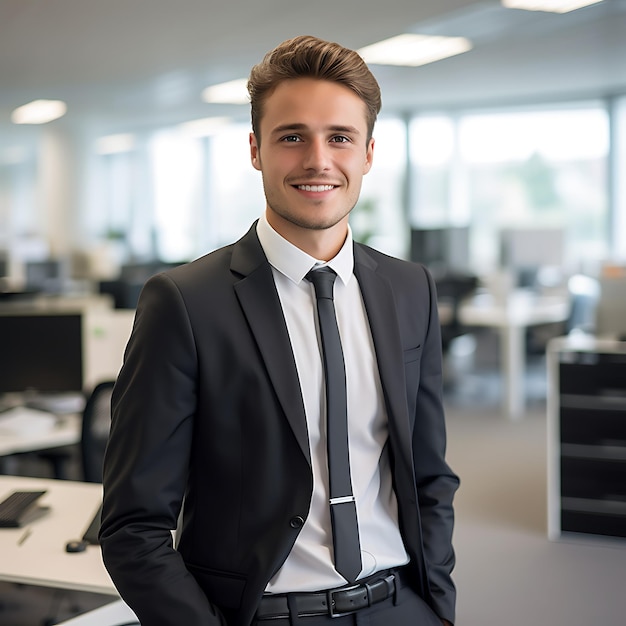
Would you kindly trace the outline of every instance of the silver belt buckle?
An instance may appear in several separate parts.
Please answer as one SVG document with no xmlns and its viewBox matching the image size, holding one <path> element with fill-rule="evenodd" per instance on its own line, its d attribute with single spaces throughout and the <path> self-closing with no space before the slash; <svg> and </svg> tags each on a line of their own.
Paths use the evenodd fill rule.
<svg viewBox="0 0 626 626">
<path fill-rule="evenodd" d="M 331 590 L 327 590 L 327 602 L 328 606 L 329 614 L 331 618 L 336 618 L 345 616 L 354 613 L 357 609 L 340 613 L 335 611 L 335 605 L 336 603 L 334 598 L 335 594 L 336 594 L 356 589 L 364 585 L 360 584 L 355 584 L 348 587 L 343 587 L 339 589 Z"/>
</svg>

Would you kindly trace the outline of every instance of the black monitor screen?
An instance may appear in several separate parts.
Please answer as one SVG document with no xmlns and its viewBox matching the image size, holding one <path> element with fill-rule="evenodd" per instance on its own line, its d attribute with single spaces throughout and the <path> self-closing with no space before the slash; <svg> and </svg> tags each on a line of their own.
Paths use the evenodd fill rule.
<svg viewBox="0 0 626 626">
<path fill-rule="evenodd" d="M 446 262 L 447 245 L 446 244 L 446 231 L 442 228 L 433 228 L 429 229 L 422 228 L 411 230 L 411 260 L 422 263 L 428 266 L 435 264 L 442 264 Z"/>
<path fill-rule="evenodd" d="M 51 260 L 45 261 L 30 261 L 25 264 L 26 282 L 26 288 L 30 291 L 42 291 L 48 293 L 61 293 L 63 289 L 65 267 L 61 261 Z"/>
<path fill-rule="evenodd" d="M 411 260 L 424 264 L 432 269 L 449 270 L 466 270 L 469 263 L 469 228 L 460 226 L 456 227 L 426 228 L 413 228 L 411 232 Z"/>
<path fill-rule="evenodd" d="M 67 314 L 49 315 L 29 314 L 25 315 L 0 315 L 0 393 L 24 392 L 29 391 L 48 393 L 82 391 L 82 326 L 80 314 Z"/>
</svg>

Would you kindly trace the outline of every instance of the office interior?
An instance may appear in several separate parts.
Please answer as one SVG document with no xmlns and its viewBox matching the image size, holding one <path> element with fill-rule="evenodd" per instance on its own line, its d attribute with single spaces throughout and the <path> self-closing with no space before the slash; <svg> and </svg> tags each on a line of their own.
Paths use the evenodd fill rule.
<svg viewBox="0 0 626 626">
<path fill-rule="evenodd" d="M 131 4 L 66 0 L 42 4 L 30 0 L 0 5 L 0 410 L 0 447 L 10 425 L 23 439 L 49 437 L 50 413 L 70 434 L 55 432 L 49 448 L 5 447 L 0 458 L 1 474 L 84 481 L 79 431 L 87 399 L 98 384 L 116 378 L 140 289 L 149 276 L 238 239 L 264 209 L 261 179 L 248 160 L 249 105 L 206 101 L 203 95 L 207 87 L 244 78 L 252 65 L 281 40 L 306 32 L 356 49 L 404 33 L 467 38 L 468 51 L 416 67 L 370 64 L 383 92 L 383 107 L 376 127 L 374 164 L 350 220 L 354 238 L 390 254 L 427 264 L 437 283 L 442 329 L 450 463 L 461 476 L 457 522 L 459 624 L 528 623 L 539 620 L 581 626 L 601 620 L 623 623 L 626 609 L 619 582 L 626 573 L 624 491 L 626 319 L 626 178 L 626 2 L 605 0 L 563 14 L 508 8 L 498 1 L 320 1 L 314 6 L 277 0 L 267 3 L 134 0 Z M 35 585 L 16 595 L 12 580 L 0 575 L 0 624 L 41 623 L 50 616 L 53 589 Z M 62 100 L 68 106 L 64 116 L 43 125 L 12 123 L 13 110 L 36 99 Z M 113 598 L 74 590 L 52 611 L 58 619 Z M 597 367 L 577 385 L 599 384 L 579 396 L 562 381 L 581 366 Z M 600 498 L 605 508 L 571 522 L 564 509 Z M 570 459 L 601 439 L 600 467 Z M 576 413 L 573 440 L 563 441 L 565 413 Z M 589 404 L 594 396 L 610 397 L 612 415 Z M 572 477 L 574 495 L 558 492 L 569 467 Z M 608 423 L 605 435 L 583 425 Z M 574 531 L 560 527 L 567 518 Z"/>
</svg>

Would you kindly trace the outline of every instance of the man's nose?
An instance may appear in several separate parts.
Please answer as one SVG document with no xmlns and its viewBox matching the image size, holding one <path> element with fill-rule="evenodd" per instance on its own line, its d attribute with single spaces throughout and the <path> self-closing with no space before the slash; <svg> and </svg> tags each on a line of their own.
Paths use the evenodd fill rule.
<svg viewBox="0 0 626 626">
<path fill-rule="evenodd" d="M 305 155 L 303 165 L 305 169 L 309 169 L 321 171 L 329 168 L 330 158 L 328 143 L 322 139 L 314 139 L 309 141 Z"/>
</svg>

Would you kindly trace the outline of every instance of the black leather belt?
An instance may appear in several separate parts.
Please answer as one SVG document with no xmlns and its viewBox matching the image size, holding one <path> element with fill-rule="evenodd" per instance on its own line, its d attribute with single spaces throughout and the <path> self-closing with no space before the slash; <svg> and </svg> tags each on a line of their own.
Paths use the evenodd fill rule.
<svg viewBox="0 0 626 626">
<path fill-rule="evenodd" d="M 291 615 L 290 607 L 300 617 L 327 615 L 331 617 L 339 617 L 350 614 L 383 601 L 393 596 L 397 589 L 406 585 L 404 570 L 390 570 L 370 577 L 359 583 L 349 587 L 343 587 L 327 591 L 264 595 L 254 617 L 258 620 L 286 619 Z"/>
</svg>

